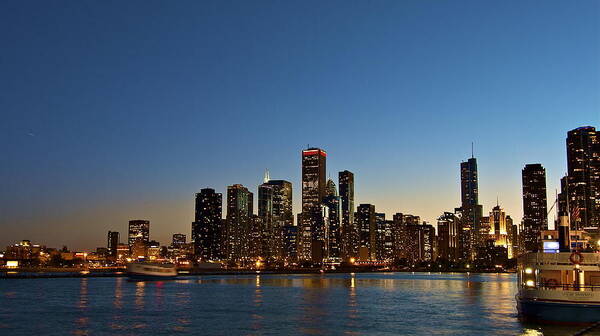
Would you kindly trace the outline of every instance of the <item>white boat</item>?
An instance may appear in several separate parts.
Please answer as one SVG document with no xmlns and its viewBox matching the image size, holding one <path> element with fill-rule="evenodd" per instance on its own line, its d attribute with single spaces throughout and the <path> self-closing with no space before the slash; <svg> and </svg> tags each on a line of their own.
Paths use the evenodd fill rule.
<svg viewBox="0 0 600 336">
<path fill-rule="evenodd" d="M 519 314 L 525 319 L 543 322 L 586 324 L 600 322 L 600 253 L 584 253 L 576 251 L 571 251 L 570 237 L 567 217 L 563 215 L 560 222 L 559 231 L 559 252 L 550 253 L 536 252 L 528 253 L 518 258 L 518 293 L 516 298 Z"/>
<path fill-rule="evenodd" d="M 131 280 L 166 280 L 175 279 L 177 275 L 177 270 L 175 265 L 170 263 L 166 264 L 159 263 L 143 262 L 134 262 L 127 264 L 127 274 Z"/>
<path fill-rule="evenodd" d="M 520 258 L 519 263 L 517 304 L 519 312 L 524 318 L 538 321 L 572 323 L 594 323 L 600 321 L 600 255 L 596 253 L 560 252 L 558 253 L 529 253 Z"/>
</svg>

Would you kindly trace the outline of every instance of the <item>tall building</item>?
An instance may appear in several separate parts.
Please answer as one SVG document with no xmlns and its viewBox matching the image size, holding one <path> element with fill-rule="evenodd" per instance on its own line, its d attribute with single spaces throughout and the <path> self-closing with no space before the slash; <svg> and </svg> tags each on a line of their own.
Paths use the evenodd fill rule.
<svg viewBox="0 0 600 336">
<path fill-rule="evenodd" d="M 577 128 L 568 132 L 566 141 L 567 151 L 568 185 L 567 184 L 568 201 L 571 218 L 570 222 L 572 230 L 579 230 L 584 229 L 589 232 L 597 233 L 600 225 L 600 140 L 594 127 L 587 126 Z"/>
<path fill-rule="evenodd" d="M 526 164 L 522 171 L 523 205 L 523 224 L 522 231 L 524 246 L 525 250 L 529 252 L 536 252 L 541 246 L 541 231 L 548 230 L 547 211 L 546 173 L 544 167 L 540 164 Z M 511 254 L 512 248 L 509 254 Z"/>
<path fill-rule="evenodd" d="M 460 231 L 460 221 L 454 213 L 450 212 L 445 212 L 437 219 L 438 235 L 438 256 L 442 259 L 454 262 L 460 260 L 460 241 L 459 237 Z"/>
<path fill-rule="evenodd" d="M 180 249 L 178 248 L 183 248 L 186 243 L 186 235 L 184 234 L 178 233 L 172 235 L 172 246 L 175 248 Z"/>
<path fill-rule="evenodd" d="M 342 240 L 341 223 L 340 219 L 341 209 L 341 199 L 338 195 L 335 183 L 330 179 L 327 183 L 327 194 L 323 200 L 323 204 L 327 207 L 326 236 L 326 248 L 327 252 L 326 257 L 329 262 L 337 262 L 341 261 Z"/>
<path fill-rule="evenodd" d="M 118 256 L 117 255 L 117 247 L 120 242 L 119 232 L 109 231 L 108 230 L 107 243 L 107 247 L 109 256 L 114 257 Z"/>
<path fill-rule="evenodd" d="M 228 186 L 227 193 L 226 242 L 227 258 L 232 261 L 241 263 L 243 264 L 250 260 L 250 247 L 251 225 L 250 217 L 252 213 L 252 207 L 250 203 L 253 198 L 252 194 L 247 188 L 240 184 Z"/>
<path fill-rule="evenodd" d="M 376 229 L 375 236 L 376 236 L 375 240 L 376 244 L 375 251 L 376 258 L 375 259 L 379 261 L 383 261 L 387 259 L 385 247 L 386 237 L 386 222 L 385 213 L 375 213 Z"/>
<path fill-rule="evenodd" d="M 322 203 L 323 199 L 326 194 L 326 159 L 327 155 L 324 150 L 317 148 L 311 148 L 302 151 L 302 221 L 299 236 L 299 259 L 302 261 L 311 261 L 315 263 L 321 263 L 324 249 L 325 231 L 325 224 L 323 218 L 323 208 Z"/>
<path fill-rule="evenodd" d="M 508 235 L 507 238 L 507 253 L 509 259 L 516 258 L 519 253 L 519 249 L 518 232 L 517 225 L 514 224 L 511 216 L 507 215 L 506 218 L 506 226 Z"/>
<path fill-rule="evenodd" d="M 360 204 L 357 209 L 355 216 L 360 231 L 359 260 L 364 261 L 372 261 L 376 260 L 377 228 L 377 223 L 376 219 L 375 206 L 371 204 Z"/>
<path fill-rule="evenodd" d="M 420 217 L 414 215 L 399 213 L 393 214 L 393 243 L 394 259 L 400 261 L 411 262 L 415 260 L 415 254 L 419 248 L 419 245 L 414 235 L 415 231 L 413 226 L 418 226 L 420 223 Z"/>
<path fill-rule="evenodd" d="M 132 251 L 136 242 L 138 246 L 146 246 L 149 242 L 149 234 L 150 222 L 147 220 L 130 220 L 128 230 L 128 244 L 131 252 Z M 138 253 L 138 255 L 142 255 Z"/>
<path fill-rule="evenodd" d="M 297 244 L 298 230 L 298 226 L 290 226 L 283 226 L 283 246 L 284 260 L 288 263 L 295 262 L 297 259 Z"/>
<path fill-rule="evenodd" d="M 195 195 L 195 220 L 192 224 L 193 239 L 194 245 L 194 256 L 205 261 L 212 260 L 217 260 L 223 258 L 223 243 L 222 238 L 223 234 L 222 217 L 222 193 L 216 193 L 214 189 L 209 188 L 205 188 Z"/>
<path fill-rule="evenodd" d="M 283 228 L 287 226 L 293 226 L 292 197 L 292 185 L 289 181 L 281 180 L 271 180 L 267 177 L 265 177 L 264 183 L 258 187 L 258 215 L 262 220 L 265 230 L 263 237 L 264 250 L 266 254 L 265 257 L 277 260 L 281 260 L 285 257 L 284 244 L 284 235 Z"/>
<path fill-rule="evenodd" d="M 274 191 L 272 186 L 268 184 L 268 181 L 265 176 L 265 183 L 258 186 L 258 216 L 260 219 L 260 223 L 264 230 L 257 239 L 262 245 L 261 249 L 263 250 L 262 256 L 268 259 L 274 259 L 277 254 L 276 248 L 275 233 L 273 222 L 273 197 Z M 256 226 L 254 230 L 259 229 Z"/>
<path fill-rule="evenodd" d="M 461 172 L 461 208 L 457 209 L 461 212 L 461 224 L 463 237 L 461 237 L 461 246 L 463 258 L 467 260 L 472 260 L 475 255 L 477 247 L 482 245 L 482 240 L 481 219 L 483 210 L 478 201 L 478 177 L 477 160 L 473 157 L 460 164 Z"/>
<path fill-rule="evenodd" d="M 508 248 L 508 234 L 506 218 L 507 218 L 506 214 L 503 209 L 498 205 L 493 208 L 489 215 L 489 238 L 494 240 L 495 246 L 502 246 Z"/>
<path fill-rule="evenodd" d="M 354 258 L 358 257 L 358 246 L 359 238 L 358 229 L 355 224 L 354 215 L 355 210 L 354 205 L 354 174 L 351 172 L 346 170 L 339 172 L 339 193 L 341 201 L 341 221 L 342 243 L 342 257 L 345 259 Z"/>
</svg>

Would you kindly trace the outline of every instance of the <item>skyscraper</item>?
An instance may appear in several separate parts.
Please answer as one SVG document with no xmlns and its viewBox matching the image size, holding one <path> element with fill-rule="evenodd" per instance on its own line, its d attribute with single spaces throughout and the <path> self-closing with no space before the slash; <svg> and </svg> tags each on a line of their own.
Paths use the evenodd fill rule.
<svg viewBox="0 0 600 336">
<path fill-rule="evenodd" d="M 118 245 L 120 241 L 119 236 L 119 232 L 109 231 L 108 230 L 107 244 L 108 254 L 112 257 L 116 257 L 117 255 L 117 245 Z"/>
<path fill-rule="evenodd" d="M 178 249 L 183 247 L 186 243 L 186 236 L 187 235 L 178 233 L 172 235 L 172 247 L 176 248 Z"/>
<path fill-rule="evenodd" d="M 576 230 L 584 229 L 597 233 L 600 225 L 600 140 L 594 127 L 586 126 L 569 131 L 566 139 L 567 151 L 568 183 L 567 187 L 569 208 L 571 219 L 571 229 Z"/>
<path fill-rule="evenodd" d="M 375 238 L 376 246 L 375 251 L 376 249 L 376 260 L 382 261 L 387 259 L 385 247 L 386 237 L 386 224 L 385 213 L 375 213 L 376 229 Z"/>
<path fill-rule="evenodd" d="M 228 260 L 244 263 L 249 260 L 251 227 L 250 217 L 252 208 L 250 204 L 253 198 L 251 193 L 247 188 L 240 184 L 236 184 L 228 187 L 227 192 L 227 206 L 226 229 L 227 233 L 226 237 L 227 253 Z"/>
<path fill-rule="evenodd" d="M 489 215 L 489 231 L 490 239 L 493 239 L 495 246 L 502 246 L 508 248 L 508 234 L 506 218 L 506 214 L 501 207 L 497 204 L 492 210 Z"/>
<path fill-rule="evenodd" d="M 281 260 L 284 256 L 284 235 L 283 228 L 287 226 L 293 226 L 292 197 L 292 184 L 284 180 L 272 180 L 265 178 L 265 182 L 259 186 L 258 197 L 258 214 L 261 218 L 265 227 L 264 238 L 266 257 Z"/>
<path fill-rule="evenodd" d="M 438 256 L 442 259 L 449 261 L 455 261 L 459 260 L 460 244 L 459 236 L 460 230 L 460 221 L 453 212 L 445 212 L 437 219 L 438 233 Z"/>
<path fill-rule="evenodd" d="M 377 223 L 376 219 L 375 206 L 371 204 L 360 204 L 357 209 L 356 218 L 360 232 L 360 238 L 359 259 L 362 261 L 372 261 L 376 260 L 377 232 Z"/>
<path fill-rule="evenodd" d="M 478 179 L 477 160 L 473 157 L 460 164 L 461 172 L 461 208 L 459 210 L 461 214 L 461 225 L 462 229 L 461 246 L 463 258 L 467 260 L 472 260 L 475 255 L 477 247 L 482 245 L 482 231 L 480 227 L 483 207 L 478 202 Z"/>
<path fill-rule="evenodd" d="M 354 258 L 358 257 L 358 229 L 355 224 L 354 215 L 354 174 L 351 172 L 346 170 L 339 172 L 339 193 L 341 200 L 341 221 L 342 243 L 342 257 L 345 259 Z"/>
<path fill-rule="evenodd" d="M 324 232 L 323 207 L 322 202 L 325 195 L 326 187 L 326 159 L 327 155 L 324 150 L 317 148 L 310 148 L 302 151 L 302 220 L 299 239 L 299 260 L 304 261 L 321 262 L 324 249 L 325 232 Z"/>
<path fill-rule="evenodd" d="M 522 233 L 524 245 L 524 249 L 528 252 L 534 252 L 541 248 L 541 230 L 548 230 L 547 213 L 546 174 L 544 167 L 540 164 L 526 164 L 522 171 L 523 205 L 523 224 Z"/>
<path fill-rule="evenodd" d="M 131 252 L 133 250 L 134 244 L 139 243 L 137 244 L 147 245 L 149 241 L 149 230 L 150 222 L 147 220 L 130 220 L 128 230 L 128 244 Z"/>
<path fill-rule="evenodd" d="M 323 198 L 323 203 L 327 208 L 327 218 L 326 237 L 327 259 L 331 262 L 337 262 L 341 261 L 341 244 L 342 240 L 341 233 L 341 224 L 340 220 L 341 204 L 341 200 L 339 196 L 334 182 L 330 178 L 327 183 L 327 195 Z"/>
<path fill-rule="evenodd" d="M 195 195 L 195 220 L 192 224 L 192 228 L 194 245 L 194 253 L 195 257 L 206 261 L 211 260 L 219 260 L 223 255 L 222 231 L 223 229 L 221 222 L 222 216 L 222 193 L 216 193 L 214 189 L 209 188 L 205 188 Z"/>
</svg>

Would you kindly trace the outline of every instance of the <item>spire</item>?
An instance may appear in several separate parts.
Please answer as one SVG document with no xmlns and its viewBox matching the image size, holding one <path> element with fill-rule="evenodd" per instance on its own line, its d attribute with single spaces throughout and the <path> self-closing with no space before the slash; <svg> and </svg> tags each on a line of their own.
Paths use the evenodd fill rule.
<svg viewBox="0 0 600 336">
<path fill-rule="evenodd" d="M 471 142 L 471 148 L 472 146 L 471 151 L 472 153 L 471 158 L 474 158 L 474 144 L 475 143 Z"/>
<path fill-rule="evenodd" d="M 270 177 L 268 169 L 265 169 L 265 173 L 264 175 L 263 182 L 266 183 L 270 181 Z"/>
</svg>

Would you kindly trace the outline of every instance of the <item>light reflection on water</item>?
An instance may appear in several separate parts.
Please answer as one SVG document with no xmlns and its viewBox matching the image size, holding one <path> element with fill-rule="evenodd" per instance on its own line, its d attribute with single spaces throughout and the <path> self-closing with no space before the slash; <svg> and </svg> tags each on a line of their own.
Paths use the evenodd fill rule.
<svg viewBox="0 0 600 336">
<path fill-rule="evenodd" d="M 43 334 L 48 335 L 161 335 L 182 334 L 230 335 L 295 334 L 324 335 L 336 334 L 361 335 L 570 335 L 581 328 L 548 326 L 521 323 L 516 315 L 514 274 L 395 273 L 367 274 L 277 275 L 215 276 L 187 277 L 175 281 L 159 282 L 129 282 L 122 278 L 42 279 L 12 279 L 0 280 L 0 335 L 15 335 Z"/>
</svg>

